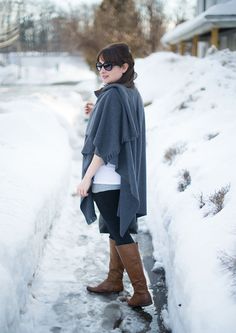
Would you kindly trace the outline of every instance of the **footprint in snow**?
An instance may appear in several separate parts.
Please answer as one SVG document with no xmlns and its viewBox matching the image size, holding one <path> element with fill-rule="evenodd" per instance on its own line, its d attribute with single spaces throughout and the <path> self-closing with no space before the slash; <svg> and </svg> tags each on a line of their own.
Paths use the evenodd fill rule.
<svg viewBox="0 0 236 333">
<path fill-rule="evenodd" d="M 119 304 L 115 302 L 111 302 L 106 306 L 104 307 L 103 314 L 102 326 L 104 329 L 111 330 L 119 326 L 120 325 L 116 325 L 122 321 L 122 312 L 120 304 Z"/>
</svg>

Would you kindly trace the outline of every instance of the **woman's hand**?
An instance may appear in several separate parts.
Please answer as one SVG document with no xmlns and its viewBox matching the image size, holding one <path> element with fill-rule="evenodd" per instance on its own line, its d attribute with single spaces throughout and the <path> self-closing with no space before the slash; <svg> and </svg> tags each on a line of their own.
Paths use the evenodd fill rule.
<svg viewBox="0 0 236 333">
<path fill-rule="evenodd" d="M 81 182 L 78 186 L 76 191 L 76 195 L 83 197 L 89 196 L 88 195 L 88 191 L 92 183 L 92 180 L 96 172 L 99 168 L 101 166 L 105 163 L 104 162 L 102 158 L 95 154 L 94 155 L 90 164 Z M 73 196 L 75 195 L 74 193 Z"/>
<path fill-rule="evenodd" d="M 84 177 L 81 182 L 78 186 L 76 191 L 78 196 L 84 197 L 88 196 L 88 191 L 91 185 L 91 178 L 87 177 Z"/>
<path fill-rule="evenodd" d="M 85 105 L 84 110 L 86 115 L 90 115 L 92 113 L 94 106 L 95 105 L 91 102 L 87 102 Z"/>
</svg>

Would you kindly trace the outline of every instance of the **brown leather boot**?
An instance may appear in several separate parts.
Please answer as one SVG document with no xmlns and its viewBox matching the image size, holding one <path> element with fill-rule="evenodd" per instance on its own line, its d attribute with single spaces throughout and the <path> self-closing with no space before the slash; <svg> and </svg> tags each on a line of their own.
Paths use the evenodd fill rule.
<svg viewBox="0 0 236 333">
<path fill-rule="evenodd" d="M 121 245 L 116 247 L 125 268 L 131 281 L 134 290 L 134 294 L 131 298 L 127 300 L 128 305 L 132 307 L 136 307 L 141 306 L 141 307 L 151 305 L 152 303 L 152 299 L 147 287 L 146 279 L 144 273 L 143 269 L 142 262 L 139 252 L 138 245 L 137 243 L 132 243 L 130 244 Z"/>
<path fill-rule="evenodd" d="M 91 292 L 100 293 L 107 293 L 118 292 L 123 291 L 123 283 L 122 281 L 123 277 L 124 267 L 115 247 L 115 241 L 109 238 L 110 242 L 110 257 L 109 270 L 107 278 L 101 283 L 97 286 L 93 287 L 89 286 L 87 286 L 87 290 Z"/>
</svg>

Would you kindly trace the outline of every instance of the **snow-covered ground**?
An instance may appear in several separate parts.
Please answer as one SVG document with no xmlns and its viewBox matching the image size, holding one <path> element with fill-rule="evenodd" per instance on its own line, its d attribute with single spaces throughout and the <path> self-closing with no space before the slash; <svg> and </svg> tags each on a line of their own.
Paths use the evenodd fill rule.
<svg viewBox="0 0 236 333">
<path fill-rule="evenodd" d="M 0 173 L 1 177 L 0 196 L 0 284 L 0 332 L 7 333 L 79 332 L 94 333 L 97 326 L 100 332 L 129 332 L 136 333 L 150 329 L 154 333 L 156 328 L 150 326 L 151 309 L 139 316 L 116 298 L 93 297 L 87 294 L 84 287 L 86 283 L 101 280 L 107 268 L 107 251 L 106 236 L 99 235 L 96 223 L 88 227 L 80 213 L 78 199 L 70 196 L 80 178 L 80 150 L 84 125 L 81 115 L 83 102 L 78 92 L 93 89 L 96 85 L 90 72 L 78 79 L 79 75 L 75 69 L 69 78 L 64 76 L 59 82 L 72 81 L 80 83 L 72 89 L 50 87 L 39 91 L 31 86 L 24 92 L 11 87 L 1 87 L 0 118 L 0 152 L 1 156 Z M 202 59 L 183 57 L 169 53 L 157 53 L 135 62 L 138 75 L 137 84 L 146 105 L 148 181 L 148 214 L 146 222 L 152 235 L 156 262 L 155 268 L 164 267 L 168 286 L 168 312 L 163 310 L 163 318 L 174 333 L 234 333 L 236 324 L 235 273 L 235 218 L 236 212 L 234 206 L 236 157 L 233 144 L 235 136 L 236 53 L 221 51 Z M 33 82 L 35 67 L 23 81 L 14 76 L 14 84 Z M 0 80 L 8 78 L 7 66 L 0 69 Z M 48 70 L 45 81 L 38 79 L 37 84 L 52 82 Z M 57 66 L 54 73 L 64 67 Z M 37 275 L 32 279 L 34 271 Z"/>
<path fill-rule="evenodd" d="M 174 333 L 214 333 L 235 332 L 236 322 L 235 274 L 236 242 L 236 212 L 235 208 L 236 188 L 236 178 L 235 174 L 236 158 L 234 146 L 236 131 L 235 103 L 236 89 L 236 54 L 226 50 L 211 55 L 206 58 L 183 57 L 170 53 L 158 53 L 137 61 L 138 85 L 145 102 L 150 105 L 146 107 L 147 135 L 149 212 L 147 223 L 152 235 L 155 250 L 156 266 L 163 266 L 166 272 L 168 289 L 169 324 Z"/>
<path fill-rule="evenodd" d="M 0 65 L 2 61 L 6 66 L 0 66 L 0 84 L 9 85 L 13 84 L 22 85 L 20 84 L 38 85 L 57 84 L 65 82 L 81 82 L 88 81 L 91 85 L 95 79 L 95 75 L 92 71 L 88 70 L 88 67 L 84 65 L 84 60 L 79 56 L 71 56 L 62 53 L 42 56 L 40 53 L 34 52 L 25 54 L 15 53 L 10 53 L 5 56 L 0 58 Z"/>
</svg>

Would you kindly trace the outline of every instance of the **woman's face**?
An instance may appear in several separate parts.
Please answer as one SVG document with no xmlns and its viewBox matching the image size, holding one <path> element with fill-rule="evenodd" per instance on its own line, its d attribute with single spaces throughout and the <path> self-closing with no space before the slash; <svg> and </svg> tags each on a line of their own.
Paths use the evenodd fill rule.
<svg viewBox="0 0 236 333">
<path fill-rule="evenodd" d="M 126 63 L 121 66 L 115 65 L 114 65 L 110 71 L 105 70 L 103 66 L 99 72 L 102 82 L 105 84 L 113 83 L 119 80 L 122 76 L 127 70 L 128 68 L 128 64 Z M 104 62 L 105 61 L 101 58 L 99 58 L 99 61 L 102 65 Z"/>
</svg>

